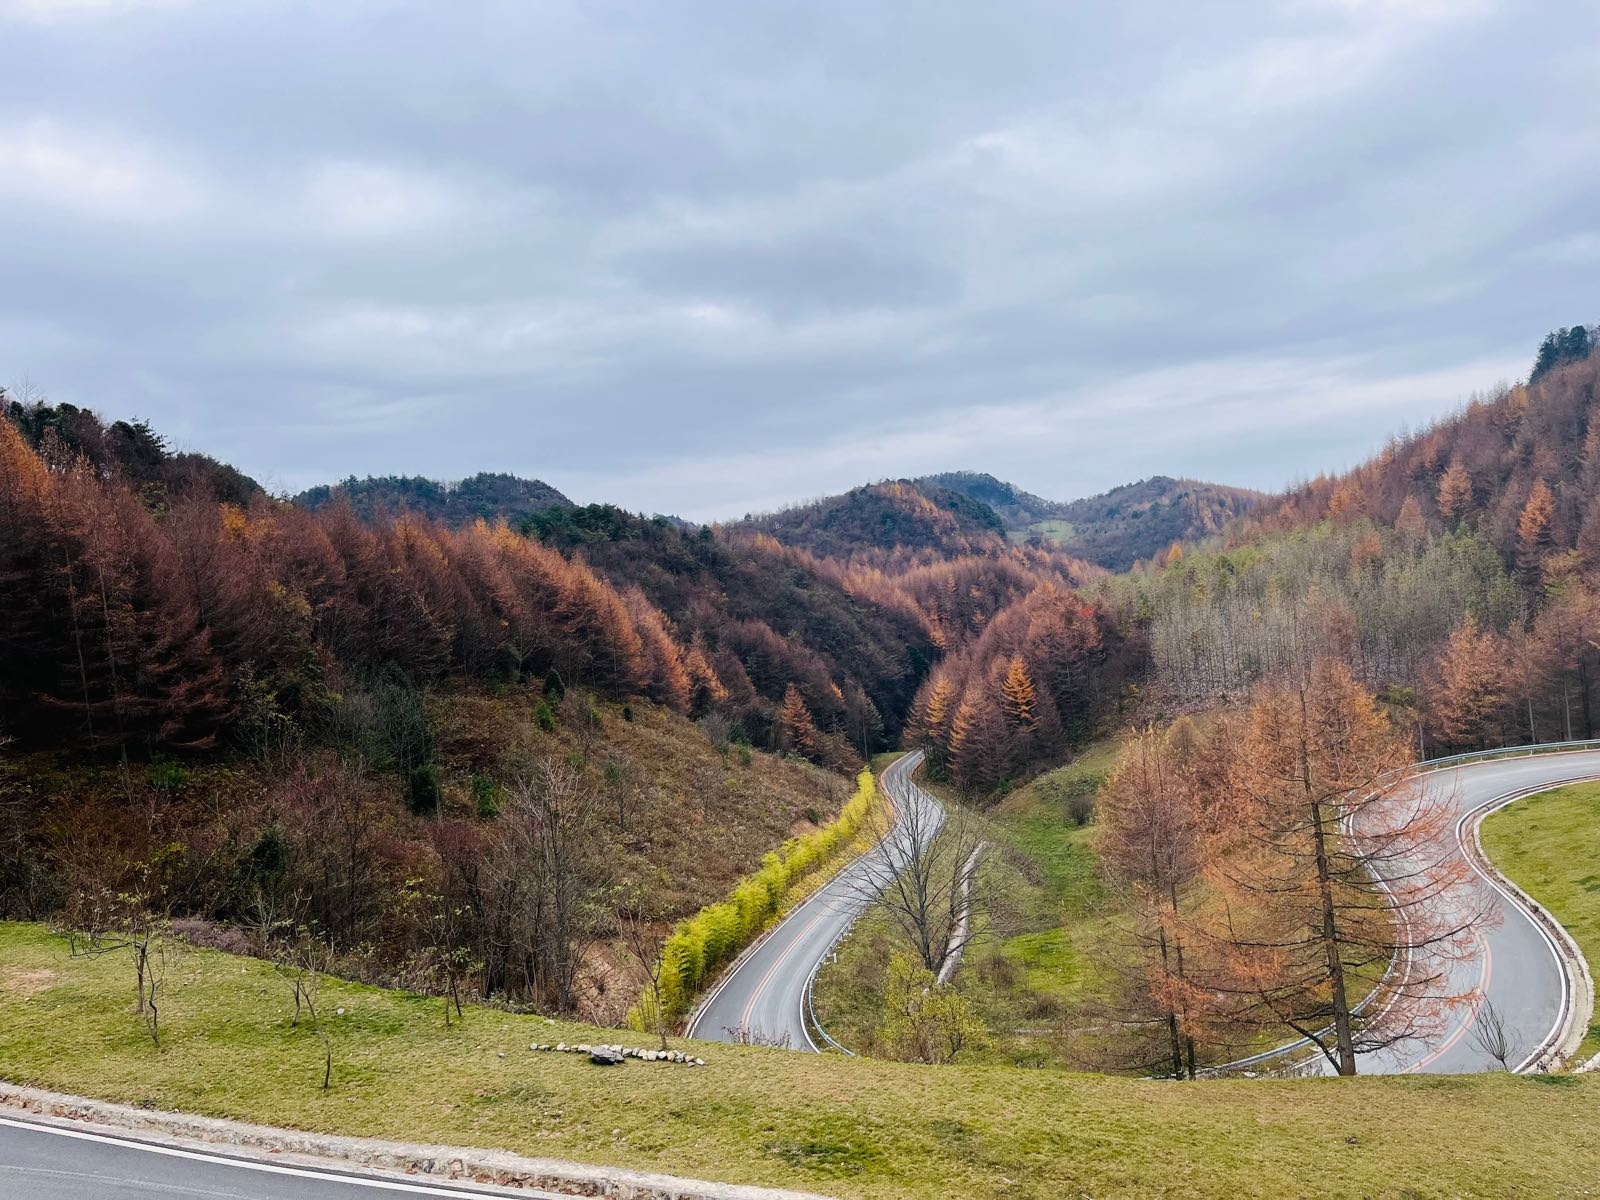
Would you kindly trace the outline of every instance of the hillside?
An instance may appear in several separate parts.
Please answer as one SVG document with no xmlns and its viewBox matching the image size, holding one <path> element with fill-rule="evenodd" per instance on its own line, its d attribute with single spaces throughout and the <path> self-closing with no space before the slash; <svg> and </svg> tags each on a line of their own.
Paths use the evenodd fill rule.
<svg viewBox="0 0 1600 1200">
<path fill-rule="evenodd" d="M 573 502 L 555 488 L 539 480 L 530 480 L 503 473 L 480 473 L 454 483 L 443 483 L 422 477 L 394 476 L 357 478 L 353 476 L 336 485 L 318 485 L 293 498 L 296 504 L 315 512 L 343 499 L 363 520 L 406 512 L 452 527 L 460 527 L 481 519 L 492 523 L 502 520 L 512 523 L 549 508 L 571 508 Z"/>
<path fill-rule="evenodd" d="M 1600 421 L 1593 420 L 1600 386 L 1600 355 L 1581 326 L 1576 339 L 1566 328 L 1546 339 L 1527 384 L 1518 384 L 1472 400 L 1458 412 L 1409 437 L 1394 439 L 1370 460 L 1347 474 L 1320 477 L 1259 508 L 1235 536 L 1300 527 L 1328 518 L 1368 517 L 1382 525 L 1431 532 L 1466 528 L 1480 535 L 1513 567 L 1529 574 L 1600 565 Z"/>
<path fill-rule="evenodd" d="M 1069 502 L 1048 501 L 984 473 L 956 472 L 926 477 L 918 482 L 962 492 L 987 504 L 1004 518 L 1008 535 L 1015 541 L 1054 546 L 1070 555 L 1114 571 L 1128 570 L 1137 561 L 1149 559 L 1175 542 L 1195 541 L 1215 533 L 1251 510 L 1263 497 L 1246 489 L 1161 476 L 1118 487 L 1106 493 Z"/>
<path fill-rule="evenodd" d="M 617 986 L 617 912 L 637 912 L 659 938 L 671 923 L 720 898 L 788 837 L 831 819 L 850 790 L 844 778 L 809 764 L 712 740 L 717 735 L 656 704 L 600 704 L 573 691 L 557 702 L 530 691 L 449 685 L 416 697 L 378 686 L 350 693 L 340 729 L 323 731 L 324 747 L 281 747 L 267 754 L 129 766 L 0 751 L 0 919 L 50 917 L 87 887 L 139 894 L 200 941 L 237 946 L 270 912 L 293 914 L 342 947 L 336 969 L 354 978 L 437 987 L 425 960 L 434 923 L 449 913 L 453 936 L 472 949 L 470 991 L 619 1023 L 637 991 L 630 982 Z M 417 812 L 413 782 L 391 746 L 396 726 L 427 742 L 432 808 Z M 550 925 L 534 909 L 558 884 L 581 906 L 566 929 Z M 530 858 L 522 839 L 544 829 L 554 862 Z M 566 809 L 553 824 L 546 808 L 554 785 Z"/>
<path fill-rule="evenodd" d="M 988 504 L 963 492 L 923 482 L 901 480 L 861 486 L 842 494 L 747 519 L 729 527 L 733 530 L 764 533 L 787 545 L 821 556 L 842 559 L 897 551 L 930 552 L 945 555 L 992 552 L 1002 547 L 1007 525 Z"/>
<path fill-rule="evenodd" d="M 1101 585 L 1101 597 L 1150 643 L 1156 697 L 1176 706 L 1209 706 L 1236 698 L 1256 680 L 1321 656 L 1343 660 L 1379 695 L 1425 753 L 1595 736 L 1600 717 L 1600 359 L 1587 332 L 1576 326 L 1546 338 L 1528 383 L 1501 388 L 1413 435 L 1393 438 L 1375 457 L 1346 474 L 1324 477 L 1261 504 L 1206 545 L 1164 553 L 1152 564 Z"/>
</svg>

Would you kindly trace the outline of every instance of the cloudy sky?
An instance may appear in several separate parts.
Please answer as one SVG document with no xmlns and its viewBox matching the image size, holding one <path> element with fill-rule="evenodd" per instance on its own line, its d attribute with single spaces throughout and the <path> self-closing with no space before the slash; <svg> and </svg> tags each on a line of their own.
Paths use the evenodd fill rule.
<svg viewBox="0 0 1600 1200">
<path fill-rule="evenodd" d="M 0 0 L 0 377 L 115 416 L 144 415 L 178 443 L 232 461 L 276 489 L 389 471 L 452 478 L 489 468 L 545 478 L 575 497 L 703 518 L 735 516 L 877 478 L 970 466 L 1063 500 L 1157 472 L 1269 487 L 1355 462 L 1393 433 L 1525 371 L 1549 327 L 1600 319 L 1600 22 L 1593 0 L 1098 0 L 968 3 L 382 0 Z"/>
</svg>

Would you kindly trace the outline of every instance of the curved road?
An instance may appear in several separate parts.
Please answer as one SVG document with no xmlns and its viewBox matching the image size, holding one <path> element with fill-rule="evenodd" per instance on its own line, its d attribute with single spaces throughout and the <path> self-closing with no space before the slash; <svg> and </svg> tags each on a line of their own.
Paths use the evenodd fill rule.
<svg viewBox="0 0 1600 1200">
<path fill-rule="evenodd" d="M 745 1039 L 817 1051 L 804 1015 L 807 987 L 818 968 L 869 902 L 863 893 L 882 873 L 880 857 L 877 870 L 859 860 L 781 922 L 735 968 L 703 1004 L 689 1030 L 690 1036 L 727 1041 Z M 1451 993 L 1479 992 L 1500 1015 L 1508 1030 L 1512 1066 L 1533 1066 L 1533 1052 L 1555 1036 L 1567 1018 L 1573 982 L 1544 930 L 1523 908 L 1486 879 L 1476 876 L 1459 902 L 1481 906 L 1491 918 L 1474 936 L 1475 951 L 1469 958 L 1446 965 Z M 1600 749 L 1496 760 L 1426 773 L 1410 784 L 1441 795 L 1459 818 L 1451 838 L 1470 837 L 1471 813 L 1504 797 L 1600 777 Z M 1360 1073 L 1464 1073 L 1495 1069 L 1498 1064 L 1471 1036 L 1483 1006 L 1482 1001 L 1454 1012 L 1437 1036 L 1406 1041 L 1358 1057 Z M 920 753 L 903 756 L 884 773 L 883 783 L 899 805 L 939 806 L 909 778 L 921 759 Z M 1306 1069 L 1327 1069 L 1321 1056 Z M 901 824 L 886 842 L 906 836 Z M 922 821 L 931 834 L 939 822 Z M 1463 853 L 1457 841 L 1446 852 Z"/>
<path fill-rule="evenodd" d="M 1473 1031 L 1486 1003 L 1492 1005 L 1506 1025 L 1512 1069 L 1536 1067 L 1549 1054 L 1540 1050 L 1558 1041 L 1570 1016 L 1574 983 L 1550 936 L 1522 905 L 1474 868 L 1473 879 L 1459 902 L 1483 908 L 1490 920 L 1473 935 L 1474 953 L 1468 958 L 1447 964 L 1450 994 L 1478 993 L 1483 999 L 1452 1014 L 1437 1037 L 1410 1040 L 1358 1057 L 1359 1073 L 1464 1073 L 1500 1069 L 1492 1055 L 1474 1043 Z M 1455 815 L 1448 853 L 1464 855 L 1462 842 L 1471 838 L 1475 814 L 1509 798 L 1600 777 L 1600 751 L 1588 750 L 1493 760 L 1420 774 L 1411 784 L 1444 799 Z"/>
<path fill-rule="evenodd" d="M 786 917 L 740 959 L 698 1009 L 687 1030 L 690 1037 L 720 1041 L 750 1041 L 812 1051 L 819 1049 L 808 1028 L 804 1012 L 807 988 L 814 973 L 886 881 L 886 865 L 903 863 L 914 840 L 924 841 L 936 834 L 943 821 L 943 807 L 911 781 L 911 774 L 923 759 L 919 750 L 898 759 L 881 775 L 881 785 L 896 804 L 897 822 L 878 847 L 845 867 L 836 877 Z"/>
</svg>

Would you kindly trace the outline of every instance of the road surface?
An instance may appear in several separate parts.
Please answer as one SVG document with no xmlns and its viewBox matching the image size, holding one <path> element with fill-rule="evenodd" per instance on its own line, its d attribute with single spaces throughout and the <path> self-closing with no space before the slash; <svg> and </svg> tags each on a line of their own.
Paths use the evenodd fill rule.
<svg viewBox="0 0 1600 1200">
<path fill-rule="evenodd" d="M 815 1052 L 819 1049 L 808 1028 L 804 1011 L 807 986 L 813 974 L 871 900 L 874 889 L 883 881 L 885 854 L 898 863 L 904 860 L 910 837 L 931 838 L 943 822 L 942 806 L 910 780 L 923 756 L 919 751 L 899 757 L 882 775 L 882 784 L 895 803 L 899 819 L 878 849 L 852 863 L 780 923 L 743 958 L 701 1005 L 687 1033 L 692 1037 L 721 1041 L 753 1041 Z"/>
<path fill-rule="evenodd" d="M 360 1176 L 282 1163 L 237 1159 L 221 1154 L 101 1135 L 97 1133 L 0 1117 L 0 1196 L 8 1200 L 208 1200 L 402 1200 L 413 1197 L 483 1200 L 515 1194 L 535 1200 L 555 1194 L 538 1191 L 509 1192 L 374 1176 Z"/>
<path fill-rule="evenodd" d="M 1484 1000 L 1452 1010 L 1442 1029 L 1425 1040 L 1411 1039 L 1378 1051 L 1358 1055 L 1359 1074 L 1426 1072 L 1455 1074 L 1500 1069 L 1498 1062 L 1472 1036 L 1487 1001 L 1498 1013 L 1507 1027 L 1511 1068 L 1536 1068 L 1535 1052 L 1559 1034 L 1567 1019 L 1573 983 L 1549 936 L 1524 908 L 1476 872 L 1459 904 L 1484 907 L 1491 919 L 1474 935 L 1471 956 L 1442 965 L 1448 974 L 1448 994 L 1480 993 Z M 1471 838 L 1471 814 L 1501 798 L 1600 777 L 1600 751 L 1579 751 L 1520 758 L 1506 758 L 1424 773 L 1412 784 L 1442 797 L 1455 813 L 1448 852 L 1463 855 L 1462 840 Z M 1332 1069 L 1320 1055 L 1312 1069 L 1326 1072 Z"/>
</svg>

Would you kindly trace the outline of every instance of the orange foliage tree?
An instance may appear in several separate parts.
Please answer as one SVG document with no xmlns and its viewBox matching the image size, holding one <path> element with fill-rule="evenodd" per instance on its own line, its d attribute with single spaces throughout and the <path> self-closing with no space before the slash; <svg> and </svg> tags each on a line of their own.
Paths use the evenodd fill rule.
<svg viewBox="0 0 1600 1200">
<path fill-rule="evenodd" d="M 1424 785 L 1388 789 L 1389 776 L 1408 761 L 1408 753 L 1372 697 L 1342 664 L 1321 660 L 1296 678 L 1258 686 L 1232 756 L 1232 788 L 1217 822 L 1227 852 L 1212 859 L 1208 874 L 1223 899 L 1223 918 L 1210 929 L 1225 964 L 1203 985 L 1210 994 L 1232 998 L 1231 1018 L 1255 1027 L 1275 1021 L 1311 1041 L 1342 1076 L 1356 1073 L 1358 1056 L 1437 1030 L 1450 1006 L 1465 999 L 1450 988 L 1449 963 L 1464 954 L 1480 913 L 1466 898 L 1467 863 L 1451 851 L 1453 810 L 1446 795 Z M 1376 1004 L 1363 1008 L 1360 996 L 1385 970 Z"/>
</svg>

